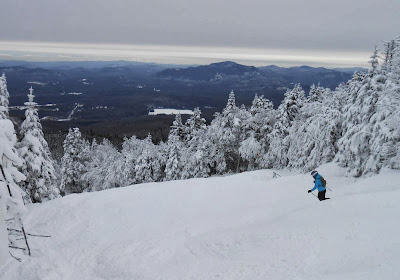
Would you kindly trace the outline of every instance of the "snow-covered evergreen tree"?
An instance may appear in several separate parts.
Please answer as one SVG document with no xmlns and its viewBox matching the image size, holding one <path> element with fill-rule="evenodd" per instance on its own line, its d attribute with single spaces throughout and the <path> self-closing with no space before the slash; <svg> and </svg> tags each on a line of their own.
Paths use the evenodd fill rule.
<svg viewBox="0 0 400 280">
<path fill-rule="evenodd" d="M 241 142 L 239 149 L 239 152 L 242 158 L 248 161 L 248 167 L 249 171 L 254 169 L 254 164 L 257 157 L 258 157 L 262 150 L 262 148 L 261 144 L 257 140 L 254 135 L 256 133 L 252 132 L 245 140 Z"/>
<path fill-rule="evenodd" d="M 392 55 L 391 59 L 389 63 L 390 67 L 390 74 L 388 75 L 391 80 L 395 83 L 398 84 L 400 81 L 400 37 L 399 37 L 394 40 L 393 47 Z"/>
<path fill-rule="evenodd" d="M 56 185 L 56 177 L 53 160 L 47 143 L 44 137 L 38 114 L 36 107 L 36 103 L 33 101 L 34 95 L 32 94 L 33 90 L 31 86 L 29 96 L 28 94 L 29 101 L 25 103 L 27 107 L 25 114 L 25 119 L 21 125 L 20 129 L 21 141 L 18 145 L 19 149 L 18 150 L 20 155 L 23 159 L 22 173 L 26 176 L 26 179 L 22 186 L 23 190 L 28 194 L 28 200 L 34 202 L 41 202 L 45 200 L 53 199 L 60 196 L 58 187 Z"/>
<path fill-rule="evenodd" d="M 186 145 L 187 135 L 188 129 L 182 123 L 181 115 L 177 114 L 173 123 L 170 130 L 167 143 L 166 159 L 165 172 L 165 181 L 181 179 L 183 167 L 185 163 L 186 158 L 183 157 L 187 148 Z"/>
<path fill-rule="evenodd" d="M 5 74 L 3 73 L 1 77 L 0 78 L 0 119 L 8 119 L 9 117 L 9 108 L 8 110 L 9 102 L 9 93 L 7 89 L 7 83 Z"/>
<path fill-rule="evenodd" d="M 75 193 L 80 193 L 87 187 L 82 179 L 82 175 L 86 172 L 85 167 L 87 159 L 88 161 L 89 144 L 83 139 L 79 128 L 70 128 L 68 133 L 64 141 L 64 155 L 61 160 L 61 190 L 64 194 Z"/>
<path fill-rule="evenodd" d="M 339 95 L 333 93 L 318 86 L 318 88 L 310 89 L 315 93 L 310 93 L 308 101 L 301 108 L 300 113 L 293 123 L 289 130 L 289 134 L 286 140 L 289 146 L 287 154 L 289 167 L 299 168 L 306 172 L 311 170 L 324 163 L 332 161 L 337 151 L 337 141 L 341 133 L 341 114 L 335 102 Z"/>
<path fill-rule="evenodd" d="M 153 144 L 151 135 L 149 134 L 147 138 L 141 141 L 141 152 L 137 158 L 135 168 L 136 182 L 139 183 L 155 182 L 156 181 L 161 180 L 162 176 L 163 176 L 162 171 L 162 161 L 159 160 L 160 154 L 158 150 L 156 145 Z"/>
<path fill-rule="evenodd" d="M 227 104 L 222 113 L 225 116 L 229 116 L 227 115 L 233 114 L 237 111 L 236 100 L 235 95 L 233 90 L 232 90 L 229 95 L 228 99 Z"/>
<path fill-rule="evenodd" d="M 379 65 L 379 56 L 377 47 L 375 45 L 375 48 L 372 55 L 371 55 L 369 63 L 371 64 L 371 71 L 370 71 L 372 74 L 377 73 Z"/>
<path fill-rule="evenodd" d="M 384 45 L 384 55 L 383 59 L 382 70 L 386 73 L 391 71 L 391 64 L 393 56 L 393 53 L 396 46 L 396 40 L 392 40 L 388 42 L 385 42 Z"/>
<path fill-rule="evenodd" d="M 274 128 L 270 135 L 269 145 L 269 149 L 262 159 L 262 165 L 265 167 L 269 167 L 282 168 L 288 166 L 288 160 L 287 153 L 289 146 L 288 140 L 289 130 L 295 119 L 299 116 L 301 108 L 304 105 L 305 99 L 304 91 L 299 84 L 296 84 L 293 89 L 286 92 L 283 100 L 277 111 L 277 120 L 274 125 Z"/>
<path fill-rule="evenodd" d="M 292 123 L 300 112 L 300 110 L 303 105 L 305 101 L 305 95 L 304 91 L 300 85 L 301 84 L 296 84 L 292 90 L 288 90 L 285 95 L 284 99 L 281 104 L 278 108 L 278 120 L 275 127 L 282 131 L 286 134 Z"/>
<path fill-rule="evenodd" d="M 257 153 L 253 153 L 255 157 L 252 159 L 247 157 L 247 161 L 253 161 L 254 164 L 258 164 L 262 163 L 263 156 L 267 153 L 269 149 L 270 133 L 272 132 L 274 125 L 276 121 L 276 112 L 273 107 L 273 103 L 269 100 L 260 95 L 260 97 L 256 95 L 252 103 L 250 110 L 251 115 L 247 118 L 245 126 L 246 128 L 246 136 L 247 144 L 253 143 L 253 137 L 259 144 L 260 149 Z M 254 144 L 252 147 L 256 147 Z M 243 151 L 241 154 L 243 155 Z"/>
<path fill-rule="evenodd" d="M 238 171 L 241 158 L 238 150 L 243 137 L 244 138 L 245 120 L 248 116 L 246 110 L 238 108 L 235 103 L 235 95 L 233 91 L 230 92 L 226 107 L 225 107 L 222 114 L 217 113 L 209 128 L 209 137 L 213 144 L 213 152 L 211 153 L 215 159 L 214 165 L 218 173 L 225 173 L 224 169 Z"/>
<path fill-rule="evenodd" d="M 310 90 L 307 101 L 312 102 L 320 101 L 320 99 L 326 89 L 322 87 L 318 84 L 316 87 L 314 83 L 310 88 Z"/>
<path fill-rule="evenodd" d="M 22 225 L 21 222 L 21 214 L 26 210 L 22 200 L 24 193 L 18 186 L 17 183 L 23 181 L 26 177 L 18 171 L 18 166 L 22 166 L 22 160 L 18 155 L 16 151 L 15 146 L 17 140 L 12 122 L 7 119 L 0 119 L 0 163 L 1 167 L 0 176 L 0 266 L 5 263 L 10 256 L 8 247 L 9 245 L 18 246 L 17 241 L 13 236 L 8 236 L 7 228 L 20 229 Z M 5 220 L 9 220 L 10 221 L 6 224 Z"/>
<path fill-rule="evenodd" d="M 363 77 L 362 81 L 358 81 L 357 76 L 350 82 L 350 98 L 348 104 L 343 111 L 343 116 L 345 125 L 343 137 L 338 142 L 339 149 L 337 159 L 342 166 L 347 167 L 349 173 L 353 176 L 359 176 L 366 172 L 377 172 L 382 167 L 378 162 L 380 157 L 375 155 L 375 159 L 370 158 L 371 152 L 371 146 L 374 136 L 372 132 L 374 125 L 376 119 L 372 118 L 377 111 L 377 103 L 382 93 L 386 79 L 377 64 L 377 52 L 376 49 L 371 57 L 371 70 Z"/>
<path fill-rule="evenodd" d="M 398 59 L 398 48 L 400 45 L 400 37 L 397 38 L 386 43 L 385 42 L 384 49 L 384 55 L 383 60 L 382 69 L 385 74 L 390 74 L 388 75 L 392 78 L 393 73 L 397 71 L 396 68 L 396 62 Z"/>
<path fill-rule="evenodd" d="M 103 139 L 103 143 L 99 144 L 94 140 L 93 140 L 90 152 L 90 159 L 87 161 L 85 169 L 86 171 L 82 176 L 83 185 L 87 187 L 83 190 L 89 192 L 124 186 L 122 167 L 124 163 L 124 159 L 121 153 L 113 146 L 109 140 Z"/>
<path fill-rule="evenodd" d="M 201 118 L 201 111 L 197 108 L 196 108 L 193 115 L 187 120 L 186 125 L 187 128 L 186 143 L 187 148 L 184 151 L 184 156 L 185 162 L 183 167 L 182 176 L 183 179 L 191 178 L 206 177 L 210 176 L 210 166 L 212 165 L 212 161 L 210 157 L 210 146 L 211 142 L 207 141 L 206 136 L 207 128 L 205 124 L 205 119 Z"/>
<path fill-rule="evenodd" d="M 181 179 L 183 167 L 183 159 L 182 155 L 183 151 L 183 144 L 180 139 L 178 135 L 172 134 L 170 134 L 168 140 L 167 144 L 168 148 L 167 158 L 165 170 L 165 179 L 166 181 L 175 180 Z"/>
<path fill-rule="evenodd" d="M 214 118 L 211 124 L 208 128 L 206 132 L 205 141 L 206 141 L 205 146 L 208 147 L 209 152 L 211 160 L 211 166 L 212 170 L 211 172 L 215 174 L 224 174 L 227 170 L 227 163 L 225 155 L 226 150 L 226 146 L 228 146 L 230 141 L 231 136 L 226 138 L 226 134 L 224 132 L 224 127 L 226 123 L 225 119 L 220 113 L 216 113 Z"/>
<path fill-rule="evenodd" d="M 179 136 L 177 137 L 182 141 L 184 141 L 186 137 L 186 129 L 182 122 L 182 119 L 180 114 L 179 113 L 175 115 L 175 119 L 170 129 L 169 135 Z"/>
<path fill-rule="evenodd" d="M 124 164 L 122 168 L 124 176 L 125 176 L 125 184 L 128 185 L 136 183 L 136 160 L 139 156 L 141 153 L 142 144 L 141 146 L 141 140 L 136 137 L 137 136 L 133 136 L 125 139 L 122 146 L 122 150 L 121 152 L 124 158 Z"/>
<path fill-rule="evenodd" d="M 375 94 L 372 94 L 372 98 L 377 98 L 374 114 L 370 118 L 369 123 L 371 135 L 370 146 L 371 154 L 367 157 L 363 173 L 373 172 L 377 172 L 381 167 L 386 166 L 392 168 L 399 168 L 398 161 L 398 154 L 400 146 L 400 126 L 399 128 L 400 117 L 400 59 L 396 59 L 400 57 L 400 38 L 394 41 L 391 58 L 385 60 L 390 66 L 390 68 L 384 67 L 385 71 L 375 67 L 375 76 L 372 81 Z"/>
<path fill-rule="evenodd" d="M 201 138 L 203 138 L 203 141 L 198 141 L 197 145 L 194 151 L 191 145 L 187 151 L 185 155 L 187 156 L 183 169 L 182 174 L 182 179 L 193 178 L 205 178 L 210 176 L 211 172 L 211 166 L 213 165 L 213 161 L 212 157 L 210 153 L 210 142 L 204 138 L 205 134 L 202 134 Z"/>
<path fill-rule="evenodd" d="M 186 142 L 190 141 L 199 129 L 200 130 L 205 129 L 206 127 L 206 121 L 205 119 L 201 117 L 201 111 L 199 108 L 195 108 L 192 116 L 186 120 L 185 126 Z"/>
</svg>

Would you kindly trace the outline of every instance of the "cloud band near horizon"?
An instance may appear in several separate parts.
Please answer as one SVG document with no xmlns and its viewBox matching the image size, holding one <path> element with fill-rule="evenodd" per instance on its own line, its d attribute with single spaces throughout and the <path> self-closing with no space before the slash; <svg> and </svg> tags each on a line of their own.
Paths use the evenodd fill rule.
<svg viewBox="0 0 400 280">
<path fill-rule="evenodd" d="M 121 60 L 158 63 L 167 64 L 207 64 L 220 61 L 231 60 L 242 64 L 260 66 L 273 64 L 280 66 L 294 66 L 307 65 L 317 67 L 325 67 L 329 68 L 338 67 L 366 67 L 371 53 L 350 51 L 328 50 L 276 49 L 226 47 L 201 47 L 187 46 L 153 45 L 111 44 L 62 43 L 40 42 L 6 41 L 0 41 L 0 59 L 7 60 L 42 61 L 84 61 L 93 60 L 106 61 Z"/>
</svg>

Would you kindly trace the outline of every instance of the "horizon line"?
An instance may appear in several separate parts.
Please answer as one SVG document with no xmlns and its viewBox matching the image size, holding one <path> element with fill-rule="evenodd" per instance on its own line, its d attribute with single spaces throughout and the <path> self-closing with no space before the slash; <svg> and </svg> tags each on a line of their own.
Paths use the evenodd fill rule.
<svg viewBox="0 0 400 280">
<path fill-rule="evenodd" d="M 27 41 L 0 41 L 0 60 L 20 60 L 28 62 L 105 61 L 125 61 L 162 64 L 191 65 L 201 65 L 225 61 L 230 61 L 251 66 L 262 66 L 275 65 L 283 67 L 298 66 L 306 66 L 333 68 L 346 68 L 359 67 L 366 68 L 371 53 L 367 52 L 343 51 L 344 50 L 293 49 L 229 47 L 201 46 L 146 45 L 130 44 L 104 44 L 82 43 L 41 42 Z"/>
</svg>

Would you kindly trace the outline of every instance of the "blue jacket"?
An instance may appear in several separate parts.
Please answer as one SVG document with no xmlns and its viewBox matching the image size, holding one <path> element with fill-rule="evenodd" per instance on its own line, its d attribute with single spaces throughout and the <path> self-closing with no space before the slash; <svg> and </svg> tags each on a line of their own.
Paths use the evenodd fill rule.
<svg viewBox="0 0 400 280">
<path fill-rule="evenodd" d="M 314 188 L 310 191 L 315 191 L 313 190 L 318 189 L 318 193 L 319 192 L 326 190 L 326 189 L 323 185 L 320 179 L 321 177 L 318 173 L 315 179 L 315 183 Z"/>
</svg>

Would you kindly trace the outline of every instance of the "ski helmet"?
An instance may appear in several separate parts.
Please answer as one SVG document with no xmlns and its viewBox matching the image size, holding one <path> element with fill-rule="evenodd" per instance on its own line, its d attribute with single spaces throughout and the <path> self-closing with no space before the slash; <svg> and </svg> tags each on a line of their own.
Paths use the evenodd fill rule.
<svg viewBox="0 0 400 280">
<path fill-rule="evenodd" d="M 316 171 L 312 171 L 311 173 L 311 177 L 312 176 L 315 178 L 318 174 L 318 172 Z"/>
</svg>

